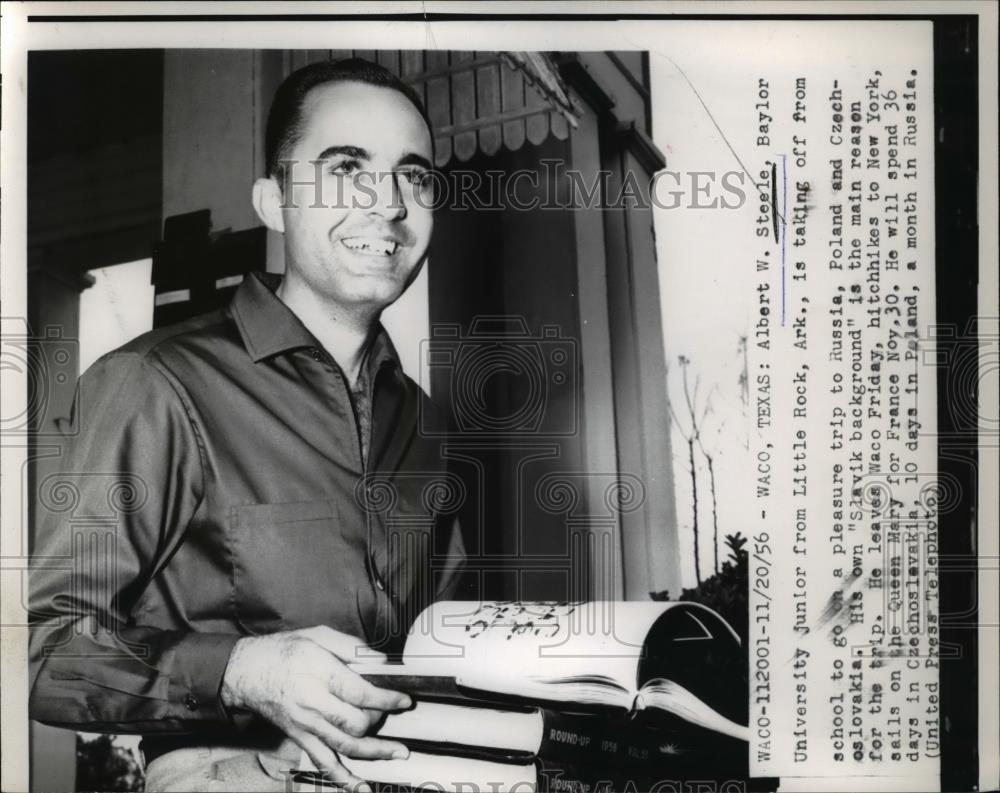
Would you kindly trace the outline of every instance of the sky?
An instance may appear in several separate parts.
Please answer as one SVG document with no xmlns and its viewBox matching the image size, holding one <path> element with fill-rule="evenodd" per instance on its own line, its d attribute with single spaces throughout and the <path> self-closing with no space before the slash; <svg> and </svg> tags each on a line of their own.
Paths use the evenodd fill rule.
<svg viewBox="0 0 1000 793">
<path fill-rule="evenodd" d="M 718 512 L 720 566 L 727 556 L 724 534 L 748 530 L 741 523 L 746 493 L 746 420 L 738 381 L 744 366 L 738 340 L 748 332 L 748 274 L 753 266 L 752 256 L 737 240 L 747 240 L 754 194 L 748 178 L 744 179 L 748 205 L 737 209 L 692 209 L 688 198 L 678 209 L 654 209 L 669 397 L 687 433 L 690 429 L 678 356 L 687 357 L 690 389 L 700 383 L 696 411 L 700 417 L 706 395 L 711 397 L 711 410 L 704 423 L 702 442 L 715 459 Z M 664 154 L 668 170 L 682 173 L 681 185 L 690 185 L 689 171 L 715 172 L 719 180 L 726 171 L 743 172 L 740 164 L 680 69 L 687 75 L 717 120 L 733 94 L 722 100 L 730 86 L 707 76 L 705 59 L 715 57 L 709 50 L 681 52 L 671 47 L 671 55 L 650 51 L 654 141 Z M 694 586 L 691 480 L 687 443 L 675 424 L 672 438 L 683 585 Z M 699 495 L 700 553 L 702 577 L 712 573 L 712 519 L 707 466 L 696 446 Z M 741 150 L 740 142 L 730 133 L 731 144 L 745 164 L 749 153 Z M 728 203 L 737 203 L 733 194 L 727 194 Z M 697 203 L 710 203 L 711 198 L 701 197 Z M 665 185 L 674 190 L 673 176 Z M 671 205 L 664 189 L 664 204 Z M 704 185 L 711 177 L 698 177 Z"/>
</svg>

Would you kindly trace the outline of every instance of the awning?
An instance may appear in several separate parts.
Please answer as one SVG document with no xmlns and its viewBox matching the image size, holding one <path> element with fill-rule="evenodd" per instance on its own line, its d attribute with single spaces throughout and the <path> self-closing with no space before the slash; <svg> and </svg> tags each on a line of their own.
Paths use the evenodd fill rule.
<svg viewBox="0 0 1000 793">
<path fill-rule="evenodd" d="M 550 135 L 566 140 L 571 126 L 576 127 L 575 111 L 557 68 L 547 54 L 534 52 L 414 51 L 356 51 L 330 50 L 332 60 L 354 56 L 376 61 L 412 85 L 421 93 L 435 132 L 436 164 L 442 167 L 453 158 L 465 162 L 480 151 L 488 155 L 496 154 L 502 147 L 515 151 L 526 143 L 540 144 Z"/>
</svg>

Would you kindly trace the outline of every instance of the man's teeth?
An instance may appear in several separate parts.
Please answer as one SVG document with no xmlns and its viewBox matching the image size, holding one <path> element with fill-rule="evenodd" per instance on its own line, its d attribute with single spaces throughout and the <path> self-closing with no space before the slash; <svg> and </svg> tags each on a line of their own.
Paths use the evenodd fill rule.
<svg viewBox="0 0 1000 793">
<path fill-rule="evenodd" d="M 362 237 L 354 237 L 350 238 L 344 238 L 341 240 L 344 246 L 354 251 L 370 255 L 392 255 L 398 247 L 397 243 L 393 241 L 378 238 Z"/>
</svg>

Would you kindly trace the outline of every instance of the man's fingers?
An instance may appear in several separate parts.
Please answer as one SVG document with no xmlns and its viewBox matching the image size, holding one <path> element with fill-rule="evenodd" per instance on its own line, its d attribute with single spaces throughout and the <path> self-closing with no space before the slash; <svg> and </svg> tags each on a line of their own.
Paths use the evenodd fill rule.
<svg viewBox="0 0 1000 793">
<path fill-rule="evenodd" d="M 361 759 L 404 759 L 409 756 L 409 751 L 405 745 L 399 742 L 369 736 L 362 738 L 350 738 L 345 741 L 345 747 L 342 751 L 346 756 Z"/>
<path fill-rule="evenodd" d="M 372 708 L 361 708 L 361 712 L 363 712 L 368 719 L 369 723 L 369 730 L 378 726 L 384 721 L 387 715 L 386 712 Z"/>
<path fill-rule="evenodd" d="M 309 756 L 316 768 L 333 782 L 360 793 L 371 793 L 371 787 L 363 780 L 348 771 L 339 760 L 335 752 L 328 746 L 326 742 L 306 732 L 295 736 L 296 741 Z"/>
<path fill-rule="evenodd" d="M 343 664 L 353 659 L 374 657 L 385 661 L 385 655 L 369 648 L 360 640 L 325 626 L 315 626 L 297 632 L 299 636 L 306 638 L 331 653 L 340 663 L 333 663 L 328 685 L 329 690 L 340 699 L 356 707 L 388 711 L 406 709 L 413 704 L 407 695 L 374 686 Z"/>
<path fill-rule="evenodd" d="M 317 720 L 302 725 L 321 740 L 329 748 L 348 757 L 363 759 L 405 759 L 409 754 L 408 748 L 401 743 L 369 736 L 360 738 L 347 734 L 332 724 Z"/>
<path fill-rule="evenodd" d="M 350 736 L 361 737 L 367 733 L 371 726 L 371 721 L 367 712 L 361 710 L 333 695 L 329 695 L 317 703 L 315 709 L 323 719 Z"/>
<path fill-rule="evenodd" d="M 316 770 L 323 771 L 339 763 L 336 753 L 307 729 L 299 727 L 288 728 L 287 733 L 303 750 L 308 756 Z"/>
<path fill-rule="evenodd" d="M 373 709 L 383 711 L 391 711 L 407 709 L 413 704 L 410 697 L 403 693 L 377 687 L 347 668 L 343 668 L 331 677 L 329 689 L 336 697 L 358 708 Z"/>
<path fill-rule="evenodd" d="M 368 661 L 373 662 L 385 661 L 386 657 L 384 653 L 370 648 L 366 643 L 359 639 L 324 625 L 319 625 L 299 631 L 300 635 L 305 636 L 326 649 L 344 662 Z"/>
</svg>

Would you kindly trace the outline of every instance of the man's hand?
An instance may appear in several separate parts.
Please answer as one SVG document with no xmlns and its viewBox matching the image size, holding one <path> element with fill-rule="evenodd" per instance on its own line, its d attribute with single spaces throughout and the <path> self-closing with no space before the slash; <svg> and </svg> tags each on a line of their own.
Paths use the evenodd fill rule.
<svg viewBox="0 0 1000 793">
<path fill-rule="evenodd" d="M 374 686 L 347 668 L 344 662 L 355 659 L 357 648 L 365 646 L 355 638 L 325 626 L 241 639 L 235 644 L 223 678 L 221 697 L 225 707 L 249 709 L 271 721 L 302 747 L 319 769 L 328 773 L 337 783 L 369 789 L 362 781 L 348 772 L 338 760 L 335 751 L 356 758 L 405 758 L 409 752 L 403 744 L 365 735 L 381 719 L 385 712 L 409 708 L 411 703 L 409 696 Z"/>
</svg>

